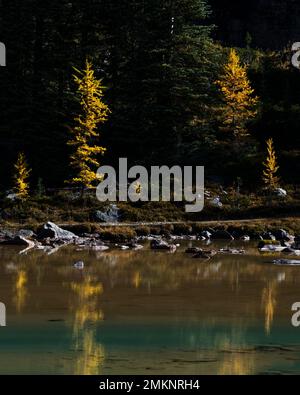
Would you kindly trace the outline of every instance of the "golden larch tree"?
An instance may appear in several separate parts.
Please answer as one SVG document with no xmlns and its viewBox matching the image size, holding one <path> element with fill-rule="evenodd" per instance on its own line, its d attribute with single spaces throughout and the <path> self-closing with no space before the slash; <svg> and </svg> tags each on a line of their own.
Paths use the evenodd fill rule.
<svg viewBox="0 0 300 395">
<path fill-rule="evenodd" d="M 29 184 L 28 179 L 31 171 L 28 167 L 25 156 L 25 154 L 21 152 L 18 156 L 17 161 L 14 166 L 15 170 L 14 179 L 14 191 L 19 199 L 24 200 L 28 198 L 29 196 Z"/>
<path fill-rule="evenodd" d="M 276 188 L 278 185 L 280 180 L 277 174 L 279 167 L 277 163 L 277 159 L 276 154 L 274 147 L 273 139 L 269 138 L 266 142 L 267 146 L 267 157 L 263 164 L 264 167 L 262 179 L 267 188 L 271 190 L 272 189 Z"/>
<path fill-rule="evenodd" d="M 224 104 L 221 109 L 223 111 L 221 116 L 223 124 L 225 130 L 231 132 L 237 138 L 245 137 L 249 134 L 247 128 L 247 123 L 257 115 L 258 97 L 254 96 L 254 91 L 251 87 L 247 74 L 247 66 L 241 64 L 240 58 L 235 50 L 231 48 L 228 61 L 224 67 L 222 76 L 220 78 L 216 83 L 219 88 L 223 98 Z"/>
<path fill-rule="evenodd" d="M 77 93 L 80 103 L 81 109 L 81 113 L 74 118 L 76 125 L 71 131 L 72 137 L 68 144 L 74 147 L 74 152 L 71 156 L 71 166 L 78 171 L 77 176 L 71 180 L 71 184 L 77 184 L 83 188 L 91 188 L 97 179 L 97 175 L 96 170 L 100 165 L 98 161 L 98 156 L 105 153 L 106 148 L 97 145 L 96 143 L 99 136 L 98 129 L 99 125 L 106 122 L 110 111 L 107 105 L 102 101 L 104 88 L 101 81 L 95 77 L 92 62 L 86 61 L 85 69 L 81 71 L 75 68 L 74 80 L 77 86 Z"/>
</svg>

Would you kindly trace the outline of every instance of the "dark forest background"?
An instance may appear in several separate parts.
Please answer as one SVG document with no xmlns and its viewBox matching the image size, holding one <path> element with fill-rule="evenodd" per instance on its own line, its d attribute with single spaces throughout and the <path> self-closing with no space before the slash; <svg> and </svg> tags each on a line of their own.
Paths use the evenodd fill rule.
<svg viewBox="0 0 300 395">
<path fill-rule="evenodd" d="M 74 116 L 78 109 L 72 75 L 72 66 L 83 68 L 86 56 L 93 61 L 97 77 L 102 78 L 106 89 L 105 100 L 112 112 L 109 120 L 101 130 L 101 145 L 107 147 L 107 153 L 102 159 L 103 164 L 115 164 L 119 157 L 128 157 L 132 164 L 154 165 L 159 164 L 183 164 L 206 165 L 207 178 L 229 185 L 239 176 L 249 188 L 256 187 L 265 148 L 265 139 L 272 136 L 279 156 L 282 177 L 286 183 L 296 184 L 299 178 L 300 138 L 299 132 L 300 116 L 300 72 L 291 65 L 291 42 L 300 41 L 300 3 L 293 0 L 254 0 L 250 2 L 211 0 L 207 4 L 199 0 L 53 0 L 49 1 L 25 0 L 0 0 L 0 41 L 5 43 L 7 50 L 7 67 L 0 69 L 0 188 L 6 188 L 10 185 L 13 165 L 20 150 L 24 150 L 31 168 L 34 183 L 41 177 L 47 186 L 60 187 L 70 176 L 68 139 Z M 242 60 L 249 65 L 249 78 L 261 102 L 259 117 L 249 126 L 251 136 L 238 154 L 231 147 L 230 141 L 220 133 L 217 110 L 219 99 L 215 83 L 227 58 L 229 47 L 236 47 Z"/>
</svg>

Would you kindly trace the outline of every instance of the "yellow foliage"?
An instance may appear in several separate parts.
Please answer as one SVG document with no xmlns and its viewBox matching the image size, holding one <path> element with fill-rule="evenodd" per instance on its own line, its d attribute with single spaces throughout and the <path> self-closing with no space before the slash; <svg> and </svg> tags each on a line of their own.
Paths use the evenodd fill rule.
<svg viewBox="0 0 300 395">
<path fill-rule="evenodd" d="M 28 167 L 26 161 L 24 153 L 19 153 L 17 161 L 14 167 L 15 167 L 15 174 L 14 178 L 15 182 L 14 190 L 17 195 L 21 200 L 25 200 L 29 195 L 29 186 L 28 179 L 31 171 Z"/>
<path fill-rule="evenodd" d="M 106 149 L 93 143 L 99 137 L 98 126 L 106 122 L 110 111 L 107 105 L 103 103 L 102 99 L 104 95 L 103 92 L 104 87 L 101 80 L 96 79 L 92 65 L 87 59 L 85 69 L 82 71 L 75 69 L 74 81 L 77 85 L 77 93 L 79 98 L 82 111 L 80 115 L 76 116 L 74 120 L 77 124 L 72 131 L 72 138 L 67 145 L 74 146 L 75 150 L 71 158 L 71 165 L 78 170 L 77 176 L 70 181 L 74 184 L 78 184 L 86 188 L 92 188 L 95 180 L 97 180 L 97 175 L 95 169 L 100 166 L 96 156 L 105 153 Z"/>
<path fill-rule="evenodd" d="M 225 103 L 222 109 L 222 114 L 224 127 L 233 133 L 236 138 L 247 136 L 248 132 L 246 126 L 247 122 L 254 118 L 257 114 L 258 97 L 254 96 L 253 97 L 254 91 L 251 87 L 247 74 L 247 66 L 243 66 L 241 63 L 238 55 L 234 49 L 230 51 L 228 63 L 224 67 L 223 75 L 221 77 L 216 83 L 219 87 Z"/>
<path fill-rule="evenodd" d="M 266 141 L 267 147 L 268 156 L 263 164 L 265 169 L 264 168 L 263 175 L 263 181 L 269 189 L 273 189 L 277 187 L 279 182 L 279 177 L 275 174 L 279 171 L 279 166 L 277 164 L 277 159 L 273 143 L 273 139 L 271 138 Z"/>
</svg>

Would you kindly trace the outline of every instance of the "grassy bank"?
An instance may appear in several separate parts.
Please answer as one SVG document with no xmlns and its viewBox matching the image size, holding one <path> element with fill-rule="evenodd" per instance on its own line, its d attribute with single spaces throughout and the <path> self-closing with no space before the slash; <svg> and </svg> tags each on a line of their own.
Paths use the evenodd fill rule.
<svg viewBox="0 0 300 395">
<path fill-rule="evenodd" d="M 260 234 L 268 231 L 272 233 L 279 229 L 285 229 L 290 233 L 296 235 L 300 235 L 300 217 L 289 217 L 291 218 L 272 219 L 264 218 L 264 219 L 238 220 L 211 221 L 191 222 L 163 223 L 146 223 L 102 224 L 91 222 L 76 223 L 72 222 L 64 223 L 58 223 L 58 225 L 78 235 L 81 235 L 86 233 L 99 234 L 102 240 L 114 242 L 121 242 L 130 240 L 138 236 L 159 235 L 164 236 L 175 235 L 180 236 L 200 234 L 203 230 L 221 230 L 227 231 L 237 238 L 247 235 L 254 239 L 258 239 Z M 30 229 L 36 232 L 38 228 L 42 223 L 26 223 L 22 224 L 14 222 L 7 222 L 2 224 L 1 228 L 14 230 L 24 228 Z"/>
<path fill-rule="evenodd" d="M 104 238 L 111 239 L 120 235 L 124 238 L 131 238 L 136 235 L 157 234 L 191 234 L 198 233 L 210 227 L 245 234 L 254 235 L 262 231 L 283 228 L 296 234 L 300 234 L 300 196 L 295 188 L 294 192 L 289 192 L 288 197 L 284 199 L 271 199 L 267 196 L 237 194 L 233 191 L 229 191 L 226 195 L 221 196 L 222 208 L 213 207 L 207 199 L 203 212 L 191 214 L 185 212 L 184 203 L 158 202 L 118 203 L 120 222 L 117 226 L 101 223 L 96 216 L 97 211 L 105 212 L 110 205 L 98 202 L 93 194 L 87 195 L 82 198 L 66 192 L 61 192 L 45 197 L 34 197 L 25 202 L 15 202 L 3 198 L 0 203 L 0 222 L 1 228 L 16 228 L 25 227 L 34 230 L 41 224 L 50 221 L 60 224 L 78 234 L 98 232 Z M 218 193 L 211 191 L 212 197 Z"/>
<path fill-rule="evenodd" d="M 203 230 L 225 230 L 232 234 L 237 238 L 247 235 L 254 239 L 258 239 L 260 234 L 267 231 L 274 232 L 279 229 L 284 229 L 295 235 L 300 235 L 300 218 L 291 217 L 289 218 L 283 218 L 274 220 L 265 218 L 264 219 L 213 221 L 170 223 L 161 224 L 155 223 L 133 224 L 124 224 L 123 226 L 119 224 L 113 225 L 101 225 L 94 223 L 80 224 L 62 224 L 63 227 L 77 234 L 87 231 L 93 233 L 98 233 L 103 240 L 115 241 L 118 242 L 132 239 L 137 236 L 158 235 L 167 236 L 172 235 L 176 235 L 180 236 L 200 234 Z"/>
</svg>

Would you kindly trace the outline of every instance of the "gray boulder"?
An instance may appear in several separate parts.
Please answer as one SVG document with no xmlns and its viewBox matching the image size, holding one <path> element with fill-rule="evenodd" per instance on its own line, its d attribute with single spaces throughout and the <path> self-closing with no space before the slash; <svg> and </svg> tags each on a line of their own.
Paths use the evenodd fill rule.
<svg viewBox="0 0 300 395">
<path fill-rule="evenodd" d="M 144 248 L 143 245 L 139 244 L 133 240 L 132 241 L 124 245 L 127 247 L 133 250 L 139 250 Z"/>
<path fill-rule="evenodd" d="M 294 240 L 294 242 L 292 246 L 292 248 L 299 249 L 300 249 L 300 236 L 298 235 L 297 235 Z"/>
<path fill-rule="evenodd" d="M 277 188 L 274 190 L 274 194 L 278 197 L 285 198 L 287 195 L 287 191 L 282 188 Z"/>
<path fill-rule="evenodd" d="M 200 236 L 204 238 L 205 239 L 210 239 L 210 238 L 212 235 L 212 233 L 207 230 L 203 231 L 200 233 Z"/>
<path fill-rule="evenodd" d="M 19 236 L 21 236 L 27 238 L 35 238 L 36 236 L 36 234 L 31 230 L 26 229 L 22 229 L 17 232 L 18 237 Z"/>
<path fill-rule="evenodd" d="M 168 243 L 162 240 L 159 240 L 155 239 L 151 241 L 150 245 L 151 249 L 157 250 L 161 250 L 176 251 L 176 246 L 172 244 L 168 244 Z"/>
<path fill-rule="evenodd" d="M 16 193 L 11 192 L 7 194 L 6 197 L 7 199 L 13 201 L 17 200 L 18 196 Z"/>
<path fill-rule="evenodd" d="M 271 240 L 275 241 L 276 239 L 276 237 L 270 232 L 265 232 L 260 235 L 262 240 Z"/>
<path fill-rule="evenodd" d="M 38 229 L 37 233 L 38 239 L 44 239 L 48 238 L 53 239 L 58 239 L 67 241 L 71 241 L 73 239 L 78 237 L 73 233 L 69 231 L 63 229 L 51 222 L 47 222 L 47 223 L 43 225 Z"/>
<path fill-rule="evenodd" d="M 113 223 L 115 223 L 119 221 L 120 215 L 120 211 L 116 204 L 112 204 L 106 209 L 108 210 L 104 211 L 97 210 L 94 215 L 96 220 L 100 222 Z"/>
<path fill-rule="evenodd" d="M 250 236 L 246 235 L 243 235 L 241 238 L 241 240 L 246 242 L 250 241 L 251 237 L 250 239 Z"/>
<path fill-rule="evenodd" d="M 0 230 L 0 240 L 12 239 L 15 235 L 13 232 L 8 231 L 4 230 Z"/>
<path fill-rule="evenodd" d="M 85 266 L 83 261 L 77 261 L 79 262 L 75 262 L 73 266 L 74 266 L 74 268 L 82 270 L 83 268 L 84 270 L 84 266 Z"/>
<path fill-rule="evenodd" d="M 293 238 L 287 231 L 283 229 L 280 229 L 275 231 L 273 233 L 274 237 L 275 235 L 276 240 L 281 241 L 291 241 Z"/>
<path fill-rule="evenodd" d="M 223 203 L 221 201 L 219 196 L 217 196 L 217 197 L 210 200 L 210 202 L 211 206 L 221 208 L 223 207 Z"/>
</svg>

